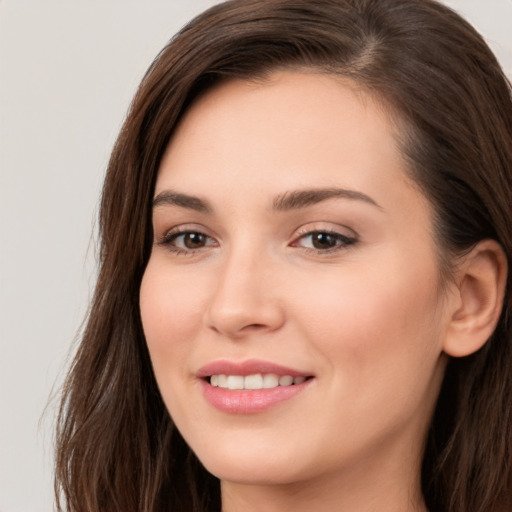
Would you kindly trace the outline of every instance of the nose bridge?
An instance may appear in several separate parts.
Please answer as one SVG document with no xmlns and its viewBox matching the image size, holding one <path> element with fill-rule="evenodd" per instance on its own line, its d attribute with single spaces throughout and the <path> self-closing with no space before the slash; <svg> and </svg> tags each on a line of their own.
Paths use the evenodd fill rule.
<svg viewBox="0 0 512 512">
<path fill-rule="evenodd" d="M 239 337 L 256 330 L 261 331 L 271 331 L 277 329 L 283 321 L 283 312 L 275 294 L 275 289 L 272 285 L 274 268 L 272 258 L 264 248 L 251 242 L 232 247 L 225 255 L 217 279 L 217 286 L 211 298 L 207 315 L 207 322 L 209 327 L 217 332 L 230 337 Z"/>
</svg>

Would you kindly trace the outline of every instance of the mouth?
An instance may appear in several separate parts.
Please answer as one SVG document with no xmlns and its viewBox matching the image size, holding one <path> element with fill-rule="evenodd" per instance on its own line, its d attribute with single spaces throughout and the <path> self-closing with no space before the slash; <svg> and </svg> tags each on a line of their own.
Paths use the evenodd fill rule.
<svg viewBox="0 0 512 512">
<path fill-rule="evenodd" d="M 296 396 L 306 389 L 315 378 L 313 374 L 296 370 L 265 361 L 250 360 L 243 362 L 217 361 L 209 364 L 200 369 L 196 375 L 201 382 L 204 396 L 207 401 L 217 409 L 223 412 L 234 414 L 245 414 L 262 412 Z"/>
<path fill-rule="evenodd" d="M 246 376 L 238 375 L 215 374 L 210 376 L 205 379 L 211 386 L 232 390 L 254 390 L 271 389 L 279 387 L 284 387 L 302 384 L 307 380 L 313 378 L 312 376 L 304 376 L 280 375 L 273 373 L 257 373 Z"/>
</svg>

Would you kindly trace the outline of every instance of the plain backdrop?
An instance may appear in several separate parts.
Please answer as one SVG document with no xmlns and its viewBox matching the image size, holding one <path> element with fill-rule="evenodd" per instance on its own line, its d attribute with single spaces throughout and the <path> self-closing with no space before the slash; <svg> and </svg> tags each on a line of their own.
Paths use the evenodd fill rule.
<svg viewBox="0 0 512 512">
<path fill-rule="evenodd" d="M 101 184 L 111 149 L 137 85 L 148 65 L 170 37 L 190 18 L 215 2 L 211 0 L 86 0 L 0 0 L 0 512 L 36 512 L 53 510 L 52 481 L 52 428 L 56 407 L 49 399 L 60 383 L 74 345 L 74 338 L 86 312 L 95 277 L 94 224 Z M 467 17 L 486 38 L 499 57 L 507 73 L 512 77 L 512 0 L 451 0 L 446 2 Z"/>
</svg>

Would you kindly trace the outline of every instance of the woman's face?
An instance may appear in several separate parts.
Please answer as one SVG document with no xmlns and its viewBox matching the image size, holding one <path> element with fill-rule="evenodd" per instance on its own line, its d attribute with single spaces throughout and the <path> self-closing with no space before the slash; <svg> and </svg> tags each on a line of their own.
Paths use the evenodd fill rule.
<svg viewBox="0 0 512 512">
<path fill-rule="evenodd" d="M 154 247 L 141 285 L 140 300 L 143 325 L 158 385 L 170 414 L 187 442 L 209 471 L 226 481 L 264 484 L 297 482 L 328 475 L 417 474 L 423 440 L 444 371 L 442 344 L 449 320 L 439 283 L 438 248 L 432 234 L 432 217 L 428 202 L 409 179 L 395 142 L 393 125 L 384 109 L 350 82 L 326 76 L 289 71 L 276 73 L 263 83 L 231 81 L 205 94 L 185 115 L 165 153 L 157 178 L 153 215 Z"/>
</svg>

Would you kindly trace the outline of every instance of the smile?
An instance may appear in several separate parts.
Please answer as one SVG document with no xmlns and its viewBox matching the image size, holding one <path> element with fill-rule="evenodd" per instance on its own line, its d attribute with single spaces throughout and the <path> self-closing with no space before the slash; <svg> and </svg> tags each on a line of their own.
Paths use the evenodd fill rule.
<svg viewBox="0 0 512 512">
<path fill-rule="evenodd" d="M 248 376 L 232 375 L 219 374 L 213 375 L 209 378 L 209 382 L 212 386 L 232 390 L 250 390 L 271 389 L 280 386 L 289 386 L 301 384 L 306 380 L 306 376 L 300 376 L 294 377 L 290 375 L 284 375 L 280 376 L 272 373 L 266 374 L 257 373 Z"/>
<path fill-rule="evenodd" d="M 225 413 L 236 414 L 244 414 L 259 413 L 267 410 L 302 393 L 315 380 L 312 374 L 295 370 L 266 361 L 252 360 L 241 362 L 236 362 L 221 360 L 209 364 L 200 369 L 196 375 L 199 379 L 204 397 L 213 407 Z"/>
</svg>

